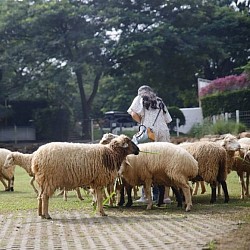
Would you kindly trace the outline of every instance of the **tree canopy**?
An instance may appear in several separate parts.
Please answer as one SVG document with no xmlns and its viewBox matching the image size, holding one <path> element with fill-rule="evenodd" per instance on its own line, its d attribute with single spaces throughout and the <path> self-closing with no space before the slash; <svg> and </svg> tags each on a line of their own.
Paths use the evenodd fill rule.
<svg viewBox="0 0 250 250">
<path fill-rule="evenodd" d="M 242 66 L 246 65 L 249 57 L 250 20 L 248 14 L 248 10 L 235 11 L 230 5 L 231 1 L 174 0 L 138 1 L 110 0 L 106 1 L 100 0 L 87 1 L 81 0 L 38 0 L 8 1 L 0 1 L 0 52 L 0 100 L 5 100 L 7 95 L 9 99 L 45 99 L 52 105 L 65 108 L 73 112 L 76 120 L 81 120 L 83 125 L 83 133 L 85 137 L 89 137 L 89 120 L 93 117 L 97 117 L 107 110 L 117 110 L 126 111 L 141 84 L 147 84 L 153 87 L 164 100 L 167 105 L 183 107 L 192 107 L 197 105 L 197 76 L 211 80 L 231 74 L 238 74 L 243 71 Z"/>
</svg>

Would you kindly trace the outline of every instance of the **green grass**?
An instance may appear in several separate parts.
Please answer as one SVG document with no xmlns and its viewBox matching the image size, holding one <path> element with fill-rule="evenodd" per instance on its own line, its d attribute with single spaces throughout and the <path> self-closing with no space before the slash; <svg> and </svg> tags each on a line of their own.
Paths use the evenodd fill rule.
<svg viewBox="0 0 250 250">
<path fill-rule="evenodd" d="M 193 196 L 193 207 L 191 213 L 210 213 L 219 215 L 226 212 L 228 210 L 233 211 L 237 211 L 243 208 L 250 209 L 250 198 L 245 198 L 245 200 L 240 200 L 240 186 L 236 171 L 229 174 L 227 181 L 230 198 L 229 204 L 225 204 L 223 195 L 217 198 L 217 202 L 214 204 L 209 204 L 211 192 L 210 186 L 206 184 L 206 193 L 201 195 L 199 190 L 197 196 Z M 3 186 L 0 186 L 1 189 L 0 194 L 0 213 L 6 213 L 29 210 L 33 210 L 36 211 L 37 207 L 37 198 L 30 184 L 29 185 L 30 178 L 26 172 L 21 168 L 17 166 L 16 170 L 14 192 L 5 192 Z M 62 196 L 57 196 L 58 191 L 51 199 L 49 207 L 50 211 L 58 211 L 83 210 L 88 213 L 93 213 L 95 208 L 91 205 L 92 197 L 86 193 L 81 189 L 82 194 L 84 198 L 84 201 L 80 201 L 77 197 L 75 191 L 70 191 L 68 194 L 68 201 L 64 201 Z M 133 207 L 129 209 L 124 207 L 123 209 L 130 212 L 153 213 L 151 214 L 170 212 L 176 214 L 184 212 L 184 209 L 176 208 L 175 204 L 168 206 L 164 206 L 160 208 L 154 207 L 154 209 L 150 211 L 145 210 L 146 205 L 143 205 L 134 203 Z M 250 213 L 244 213 L 241 215 L 240 219 L 250 222 Z M 105 210 L 119 211 L 120 208 L 115 207 L 111 208 L 105 204 Z M 232 213 L 230 216 L 234 216 Z"/>
</svg>

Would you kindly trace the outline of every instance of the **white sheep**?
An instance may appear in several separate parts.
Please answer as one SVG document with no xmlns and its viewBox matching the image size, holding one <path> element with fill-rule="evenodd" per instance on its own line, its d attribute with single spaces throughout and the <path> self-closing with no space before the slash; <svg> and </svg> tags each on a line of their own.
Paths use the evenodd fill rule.
<svg viewBox="0 0 250 250">
<path fill-rule="evenodd" d="M 15 166 L 11 167 L 12 168 L 6 169 L 4 167 L 4 163 L 6 159 L 6 158 L 11 151 L 7 149 L 3 148 L 0 148 L 0 180 L 4 186 L 5 187 L 5 191 L 14 191 L 14 180 Z M 8 182 L 8 184 L 5 183 L 5 180 L 9 181 Z"/>
<path fill-rule="evenodd" d="M 242 138 L 241 137 L 238 141 L 239 143 L 243 143 L 249 145 L 250 145 L 250 138 L 246 137 Z"/>
<path fill-rule="evenodd" d="M 26 154 L 18 152 L 10 152 L 7 156 L 4 164 L 4 168 L 7 169 L 14 167 L 17 165 L 23 168 L 29 175 L 31 177 L 30 184 L 37 195 L 38 195 L 38 191 L 35 186 L 34 184 L 35 178 L 34 174 L 31 169 L 31 163 L 33 154 Z"/>
<path fill-rule="evenodd" d="M 217 181 L 221 184 L 224 192 L 225 198 L 225 202 L 229 202 L 229 197 L 227 188 L 226 179 L 234 160 L 234 152 L 240 149 L 240 145 L 237 141 L 236 137 L 231 135 L 227 135 L 220 143 L 208 141 L 200 141 L 189 143 L 183 143 L 179 145 L 187 150 L 198 162 L 199 172 L 197 178 L 194 180 L 198 181 L 203 180 L 210 184 L 212 191 L 210 203 L 214 203 L 216 200 L 216 191 Z"/>
<path fill-rule="evenodd" d="M 4 168 L 7 169 L 13 167 L 17 165 L 23 168 L 29 175 L 31 177 L 30 184 L 37 195 L 38 195 L 38 191 L 34 184 L 35 178 L 35 176 L 31 168 L 31 163 L 33 154 L 26 154 L 19 152 L 10 152 L 6 158 L 4 165 Z M 76 188 L 77 196 L 80 200 L 84 200 L 83 199 L 81 195 L 80 190 L 79 188 Z M 64 200 L 67 201 L 67 191 L 63 190 L 62 192 Z"/>
<path fill-rule="evenodd" d="M 198 163 L 186 150 L 174 144 L 167 142 L 152 142 L 140 144 L 138 146 L 141 152 L 138 156 L 131 155 L 127 156 L 118 173 L 132 186 L 140 185 L 143 184 L 145 188 L 145 193 L 148 200 L 147 209 L 151 209 L 152 205 L 151 186 L 153 183 L 167 186 L 176 186 L 182 189 L 185 199 L 186 207 L 186 211 L 190 211 L 192 204 L 189 181 L 197 176 L 198 172 Z"/>
<path fill-rule="evenodd" d="M 121 135 L 114 139 L 107 145 L 97 144 L 86 144 L 76 143 L 56 142 L 46 144 L 38 148 L 38 150 L 33 153 L 34 155 L 32 159 L 32 171 L 34 172 L 36 181 L 41 189 L 38 198 L 38 215 L 42 217 L 42 218 L 51 219 L 48 210 L 49 197 L 52 196 L 56 189 L 64 189 L 69 190 L 83 186 L 89 186 L 95 190 L 97 201 L 97 211 L 102 216 L 106 215 L 103 209 L 102 198 L 103 188 L 113 181 L 116 176 L 122 162 L 128 154 L 139 154 L 139 148 L 132 142 L 130 138 L 124 135 Z"/>
</svg>

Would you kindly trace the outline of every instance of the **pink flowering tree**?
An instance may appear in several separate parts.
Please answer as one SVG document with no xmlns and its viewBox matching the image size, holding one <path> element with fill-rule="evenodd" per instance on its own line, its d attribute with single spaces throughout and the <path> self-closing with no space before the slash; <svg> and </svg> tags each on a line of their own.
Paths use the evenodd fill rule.
<svg viewBox="0 0 250 250">
<path fill-rule="evenodd" d="M 229 91 L 240 90 L 250 88 L 250 80 L 247 74 L 244 73 L 238 76 L 236 75 L 232 75 L 221 78 L 218 78 L 212 81 L 211 82 L 210 84 L 200 90 L 200 97 L 204 97 L 208 95 L 225 92 L 225 91 Z"/>
</svg>

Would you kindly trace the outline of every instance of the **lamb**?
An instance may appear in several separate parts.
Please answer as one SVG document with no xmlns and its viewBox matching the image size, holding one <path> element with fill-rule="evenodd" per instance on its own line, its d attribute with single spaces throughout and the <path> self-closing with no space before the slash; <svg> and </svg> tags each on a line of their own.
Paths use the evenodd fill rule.
<svg viewBox="0 0 250 250">
<path fill-rule="evenodd" d="M 34 174 L 31 169 L 31 163 L 33 155 L 34 154 L 25 154 L 18 152 L 10 152 L 6 158 L 4 165 L 4 168 L 7 169 L 15 166 L 18 165 L 24 169 L 29 175 L 31 177 L 30 184 L 37 195 L 38 195 L 38 191 L 35 186 L 34 184 L 35 178 Z"/>
<path fill-rule="evenodd" d="M 235 152 L 234 158 L 234 162 L 231 168 L 231 170 L 236 171 L 240 181 L 241 187 L 241 199 L 244 199 L 245 195 L 248 197 L 249 197 L 249 185 L 250 165 L 250 144 L 248 145 L 240 142 L 241 148 L 240 150 Z M 246 174 L 246 182 L 245 184 L 244 178 L 244 174 Z"/>
<path fill-rule="evenodd" d="M 129 155 L 123 163 L 118 173 L 132 186 L 144 184 L 146 197 L 148 198 L 148 202 L 147 209 L 151 209 L 153 204 L 151 194 L 151 187 L 152 183 L 168 186 L 175 186 L 182 189 L 185 199 L 186 207 L 186 211 L 190 211 L 192 206 L 191 194 L 190 190 L 189 181 L 198 175 L 198 164 L 191 154 L 190 154 L 184 149 L 174 144 L 167 142 L 152 142 L 140 144 L 138 146 L 141 152 L 148 152 L 146 153 L 141 153 L 137 156 Z"/>
<path fill-rule="evenodd" d="M 229 200 L 229 197 L 227 187 L 226 180 L 229 170 L 233 163 L 234 159 L 234 152 L 240 149 L 240 145 L 237 141 L 236 137 L 231 135 L 227 135 L 220 143 L 207 141 L 200 141 L 189 143 L 183 143 L 179 145 L 187 150 L 198 162 L 199 171 L 198 176 L 193 181 L 199 181 L 203 180 L 210 184 L 212 191 L 211 196 L 210 203 L 216 202 L 216 187 L 217 181 L 221 184 L 223 189 L 225 198 L 224 201 L 226 204 Z"/>
<path fill-rule="evenodd" d="M 4 186 L 5 187 L 5 191 L 14 191 L 14 178 L 15 166 L 11 167 L 12 168 L 6 169 L 4 167 L 4 163 L 6 158 L 11 151 L 7 149 L 1 148 L 0 149 L 0 180 Z M 6 179 L 8 182 L 8 186 L 5 182 Z"/>
<path fill-rule="evenodd" d="M 102 196 L 103 188 L 113 181 L 116 176 L 122 162 L 128 154 L 139 154 L 139 148 L 132 142 L 130 138 L 124 135 L 120 135 L 119 137 L 115 138 L 107 145 L 97 144 L 87 144 L 75 143 L 59 142 L 49 143 L 39 147 L 38 150 L 33 153 L 32 164 L 32 171 L 34 172 L 36 181 L 40 188 L 38 199 L 38 215 L 42 217 L 42 218 L 51 219 L 48 211 L 49 199 L 52 196 L 56 189 L 65 188 L 65 190 L 69 190 L 83 186 L 89 186 L 94 189 L 97 200 L 97 212 L 102 216 L 106 215 L 103 208 L 102 202 L 103 198 Z"/>
</svg>

